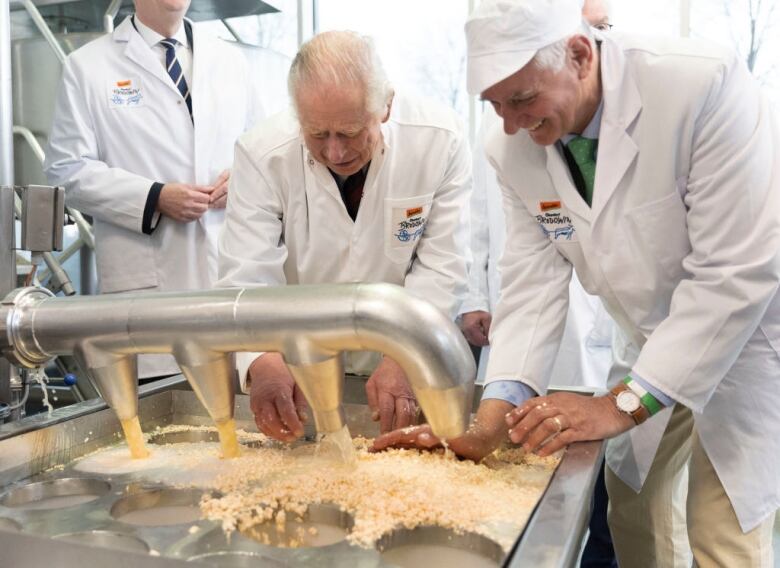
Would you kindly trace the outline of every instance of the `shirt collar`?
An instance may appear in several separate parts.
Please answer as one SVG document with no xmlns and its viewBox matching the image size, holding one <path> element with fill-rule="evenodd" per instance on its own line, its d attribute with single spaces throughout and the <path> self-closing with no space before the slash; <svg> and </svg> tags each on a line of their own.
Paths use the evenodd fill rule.
<svg viewBox="0 0 780 568">
<path fill-rule="evenodd" d="M 146 44 L 150 47 L 157 45 L 160 41 L 166 38 L 142 22 L 136 13 L 133 20 L 136 28 L 138 32 L 144 40 Z M 182 22 L 178 30 L 172 37 L 185 47 L 189 47 L 189 45 L 183 19 Z"/>
<path fill-rule="evenodd" d="M 588 125 L 586 126 L 581 135 L 571 134 L 567 134 L 561 137 L 561 142 L 565 145 L 569 143 L 575 137 L 580 136 L 585 138 L 597 140 L 600 134 L 600 125 L 603 112 L 603 97 L 597 109 Z"/>
</svg>

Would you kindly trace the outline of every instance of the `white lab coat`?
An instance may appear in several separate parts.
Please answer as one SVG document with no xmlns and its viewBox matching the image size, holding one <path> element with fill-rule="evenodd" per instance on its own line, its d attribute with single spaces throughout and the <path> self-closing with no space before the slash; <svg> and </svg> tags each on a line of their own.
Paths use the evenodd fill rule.
<svg viewBox="0 0 780 568">
<path fill-rule="evenodd" d="M 247 80 L 246 61 L 240 51 L 225 42 L 193 30 L 192 94 L 194 126 L 181 96 L 157 56 L 126 18 L 110 35 L 103 36 L 72 53 L 65 62 L 44 166 L 50 183 L 65 186 L 67 204 L 93 217 L 100 291 L 106 293 L 135 290 L 166 291 L 210 288 L 216 279 L 217 234 L 224 217 L 224 210 L 210 210 L 197 221 L 185 223 L 162 217 L 152 235 L 142 234 L 142 216 L 152 182 L 178 182 L 211 185 L 222 171 L 231 167 L 233 143 L 254 121 L 259 113 L 253 81 Z M 156 356 L 139 360 L 139 377 L 178 372 L 172 358 Z M 113 97 L 118 86 L 127 86 L 129 95 Z"/>
<path fill-rule="evenodd" d="M 472 262 L 469 272 L 469 293 L 461 308 L 461 313 L 480 310 L 493 314 L 498 303 L 500 288 L 500 275 L 498 264 L 506 243 L 506 227 L 500 189 L 496 180 L 495 172 L 488 162 L 484 153 L 483 140 L 486 133 L 500 122 L 492 108 L 488 108 L 483 114 L 482 124 L 473 155 L 473 171 L 474 187 L 471 200 L 471 240 Z M 583 386 L 604 389 L 612 361 L 611 348 L 613 322 L 598 298 L 585 292 L 574 274 L 569 285 L 569 305 L 563 337 L 552 373 L 552 384 L 564 386 Z M 482 349 L 476 382 L 483 383 L 490 354 L 490 345 Z"/>
<path fill-rule="evenodd" d="M 592 210 L 580 199 L 557 147 L 537 147 L 524 132 L 510 137 L 495 129 L 486 150 L 503 186 L 508 228 L 507 248 L 501 266 L 505 283 L 496 316 L 488 378 L 513 376 L 544 393 L 567 309 L 567 289 L 573 264 L 586 291 L 599 295 L 626 337 L 621 354 L 640 377 L 693 410 L 696 430 L 746 532 L 754 527 L 780 506 L 780 298 L 780 141 L 777 122 L 744 65 L 730 52 L 692 41 L 625 38 L 613 34 L 602 41 L 601 52 L 604 105 Z M 609 443 L 607 463 L 625 483 L 640 490 L 672 409 L 668 410 Z"/>
<path fill-rule="evenodd" d="M 239 139 L 236 150 L 225 226 L 220 241 L 219 286 L 242 286 L 352 282 L 386 282 L 401 285 L 454 319 L 466 292 L 468 237 L 468 212 L 471 181 L 471 159 L 457 116 L 450 110 L 427 101 L 410 99 L 396 95 L 389 120 L 381 125 L 382 140 L 374 151 L 364 188 L 364 194 L 355 223 L 349 217 L 336 184 L 328 169 L 314 159 L 305 146 L 297 119 L 288 111 L 270 118 Z M 353 372 L 369 373 L 371 363 L 355 358 L 347 363 Z M 253 355 L 237 357 L 239 376 L 243 379 Z"/>
</svg>

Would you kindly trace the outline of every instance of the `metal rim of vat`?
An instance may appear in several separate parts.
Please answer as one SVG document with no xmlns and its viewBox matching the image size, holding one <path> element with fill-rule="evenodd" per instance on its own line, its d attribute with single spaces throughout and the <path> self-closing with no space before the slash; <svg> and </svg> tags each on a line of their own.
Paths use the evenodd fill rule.
<svg viewBox="0 0 780 568">
<path fill-rule="evenodd" d="M 285 568 L 287 564 L 276 559 L 274 559 L 260 553 L 247 551 L 215 551 L 196 555 L 188 558 L 187 562 L 207 562 L 211 563 L 216 562 L 220 566 L 226 568 L 249 568 L 259 566 L 271 568 Z"/>
<path fill-rule="evenodd" d="M 56 509 L 82 505 L 96 500 L 110 492 L 112 486 L 108 482 L 92 478 L 85 478 L 72 477 L 28 483 L 10 490 L 0 495 L 0 505 L 7 507 L 24 509 L 26 505 L 30 505 L 48 499 L 60 497 L 92 496 L 93 499 L 72 505 L 41 507 L 41 509 Z"/>
<path fill-rule="evenodd" d="M 165 522 L 154 522 L 146 523 L 134 522 L 126 520 L 128 514 L 138 511 L 159 509 L 165 507 L 197 507 L 199 512 L 199 503 L 204 491 L 197 489 L 181 489 L 156 488 L 152 489 L 141 489 L 122 497 L 113 504 L 109 512 L 113 519 L 124 524 L 135 526 L 172 526 L 178 524 L 184 524 L 196 522 L 203 519 L 199 514 L 197 519 L 187 518 L 175 523 Z"/>
<path fill-rule="evenodd" d="M 458 533 L 453 530 L 433 525 L 424 525 L 411 529 L 399 528 L 385 534 L 377 541 L 375 548 L 381 553 L 392 549 L 410 545 L 438 545 L 471 552 L 482 556 L 496 562 L 497 566 L 501 564 L 507 555 L 499 543 L 485 536 L 471 532 Z"/>
<path fill-rule="evenodd" d="M 354 527 L 354 516 L 333 503 L 313 503 L 308 505 L 306 511 L 300 516 L 293 512 L 286 511 L 288 518 L 284 523 L 294 529 L 298 518 L 302 521 L 328 525 L 345 530 L 348 535 Z M 239 532 L 244 536 L 252 540 L 259 540 L 250 533 L 265 528 L 270 536 L 278 538 L 279 534 L 286 531 L 279 531 L 275 521 L 271 519 L 254 525 Z M 345 541 L 346 537 L 333 543 L 313 546 L 295 546 L 296 549 L 307 548 L 324 548 L 341 544 Z M 283 544 L 274 544 L 262 543 L 275 548 L 292 548 Z"/>
<path fill-rule="evenodd" d="M 57 540 L 64 540 L 97 547 L 128 551 L 147 553 L 150 549 L 149 545 L 143 540 L 135 536 L 113 531 L 97 530 L 59 534 L 52 537 Z"/>
</svg>

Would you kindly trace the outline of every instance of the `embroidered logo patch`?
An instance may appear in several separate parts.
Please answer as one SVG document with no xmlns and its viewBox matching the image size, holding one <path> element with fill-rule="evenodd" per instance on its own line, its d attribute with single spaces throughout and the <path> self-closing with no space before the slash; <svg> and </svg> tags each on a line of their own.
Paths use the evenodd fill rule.
<svg viewBox="0 0 780 568">
<path fill-rule="evenodd" d="M 561 208 L 561 203 L 558 199 L 558 201 L 540 201 L 539 206 L 541 212 L 544 212 Z"/>
<path fill-rule="evenodd" d="M 406 209 L 406 210 L 405 214 L 407 219 L 413 217 L 422 213 L 424 208 L 420 207 L 415 207 L 413 208 Z"/>
<path fill-rule="evenodd" d="M 141 85 L 139 79 L 120 79 L 109 83 L 107 91 L 108 101 L 109 106 L 113 108 L 117 108 L 136 107 L 143 106 L 143 95 Z"/>
</svg>

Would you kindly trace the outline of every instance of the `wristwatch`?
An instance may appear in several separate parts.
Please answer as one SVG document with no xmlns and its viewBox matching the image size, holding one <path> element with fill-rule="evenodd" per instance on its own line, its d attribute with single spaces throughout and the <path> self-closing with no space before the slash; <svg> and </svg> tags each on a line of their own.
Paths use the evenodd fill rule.
<svg viewBox="0 0 780 568">
<path fill-rule="evenodd" d="M 621 382 L 609 391 L 619 411 L 631 416 L 637 425 L 641 424 L 649 418 L 650 414 L 647 408 L 643 405 L 639 395 L 632 390 L 623 382 Z"/>
</svg>

